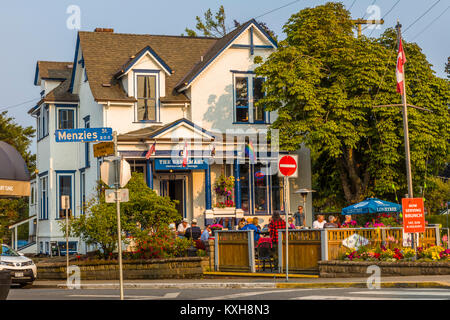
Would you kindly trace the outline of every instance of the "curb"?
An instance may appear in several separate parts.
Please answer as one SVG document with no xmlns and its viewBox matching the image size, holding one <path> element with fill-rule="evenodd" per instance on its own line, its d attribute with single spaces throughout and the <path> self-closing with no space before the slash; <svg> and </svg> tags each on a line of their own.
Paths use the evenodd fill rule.
<svg viewBox="0 0 450 320">
<path fill-rule="evenodd" d="M 209 289 L 213 288 L 218 289 L 224 288 L 244 289 L 257 288 L 261 289 L 270 288 L 276 288 L 275 283 L 187 283 L 183 284 L 177 283 L 155 283 L 151 284 L 135 283 L 124 283 L 124 289 L 168 289 L 172 288 L 177 289 Z M 86 284 L 84 285 L 80 285 L 80 289 L 119 289 L 119 284 Z M 66 284 L 59 284 L 57 288 L 69 289 Z"/>
<path fill-rule="evenodd" d="M 309 289 L 332 288 L 367 288 L 367 282 L 343 282 L 299 283 L 273 283 L 275 282 L 265 283 L 260 282 L 258 283 L 124 283 L 124 289 L 207 289 L 213 288 L 218 289 L 234 288 L 235 289 L 268 289 L 272 288 L 285 289 Z M 450 283 L 446 282 L 432 281 L 425 281 L 421 282 L 380 282 L 380 288 L 439 288 L 450 289 Z M 119 283 L 101 283 L 99 284 L 81 284 L 78 289 L 119 289 Z M 36 284 L 29 288 L 33 289 L 69 289 L 65 283 L 60 283 L 56 284 Z"/>
<path fill-rule="evenodd" d="M 281 273 L 255 273 L 235 272 L 203 272 L 203 275 L 208 276 L 232 276 L 241 277 L 262 278 L 285 278 L 287 274 Z M 299 274 L 289 274 L 289 278 L 319 278 L 319 275 Z"/>
<path fill-rule="evenodd" d="M 367 282 L 335 282 L 333 283 L 276 283 L 276 288 L 367 288 Z M 434 281 L 436 282 L 381 282 L 380 285 L 381 288 L 441 288 L 450 289 L 450 283 L 442 282 Z"/>
</svg>

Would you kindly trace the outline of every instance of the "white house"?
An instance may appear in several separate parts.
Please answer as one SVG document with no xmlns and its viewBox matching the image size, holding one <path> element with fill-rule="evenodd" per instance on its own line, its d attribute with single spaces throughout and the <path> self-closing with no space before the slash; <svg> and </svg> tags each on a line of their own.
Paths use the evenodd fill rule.
<svg viewBox="0 0 450 320">
<path fill-rule="evenodd" d="M 228 223 L 237 224 L 237 219 L 258 216 L 264 225 L 273 211 L 283 209 L 283 181 L 276 172 L 269 174 L 264 168 L 275 168 L 278 154 L 265 146 L 264 134 L 269 126 L 276 118 L 276 114 L 256 107 L 255 102 L 263 96 L 261 85 L 265 78 L 256 77 L 254 59 L 258 55 L 265 59 L 277 48 L 276 43 L 255 20 L 249 20 L 222 38 L 124 34 L 115 33 L 112 29 L 97 29 L 93 32 L 78 32 L 74 62 L 54 62 L 38 61 L 36 69 L 35 84 L 42 88 L 42 100 L 28 112 L 37 120 L 37 172 L 30 199 L 30 216 L 37 214 L 37 252 L 49 253 L 52 244 L 65 241 L 59 227 L 61 194 L 70 196 L 72 214 L 76 217 L 83 214 L 82 203 L 95 195 L 96 182 L 99 178 L 99 168 L 103 159 L 94 157 L 92 143 L 57 143 L 54 134 L 56 129 L 109 127 L 118 133 L 118 152 L 130 163 L 132 170 L 144 173 L 147 185 L 159 194 L 179 200 L 178 210 L 181 216 L 199 221 L 200 226 L 226 218 Z M 292 193 L 297 188 L 311 188 L 310 160 L 309 149 L 303 148 L 297 152 L 299 161 L 298 178 L 291 179 L 288 191 L 288 201 L 293 213 L 302 201 L 300 195 Z M 220 174 L 235 177 L 234 193 L 228 198 L 234 202 L 231 207 L 219 209 L 216 204 L 223 199 L 215 194 L 214 185 Z M 243 150 L 251 141 L 256 151 L 256 163 L 250 163 L 248 155 Z M 72 251 L 86 252 L 86 246 L 75 239 L 70 239 Z M 188 144 L 189 163 L 183 168 L 179 153 Z M 307 201 L 308 224 L 311 224 L 311 199 Z M 153 144 L 156 150 L 148 160 L 145 155 Z"/>
</svg>

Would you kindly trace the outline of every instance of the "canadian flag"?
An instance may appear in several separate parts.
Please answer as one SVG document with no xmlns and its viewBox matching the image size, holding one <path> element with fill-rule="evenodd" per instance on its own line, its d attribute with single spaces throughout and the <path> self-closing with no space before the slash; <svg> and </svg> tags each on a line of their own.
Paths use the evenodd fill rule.
<svg viewBox="0 0 450 320">
<path fill-rule="evenodd" d="M 183 159 L 182 166 L 185 167 L 187 166 L 188 160 L 188 156 L 187 141 L 185 141 L 185 145 L 183 149 Z"/>
<path fill-rule="evenodd" d="M 396 70 L 397 86 L 397 92 L 401 94 L 402 96 L 404 93 L 404 64 L 406 63 L 406 59 L 402 44 L 402 40 L 400 37 L 398 53 Z"/>
</svg>

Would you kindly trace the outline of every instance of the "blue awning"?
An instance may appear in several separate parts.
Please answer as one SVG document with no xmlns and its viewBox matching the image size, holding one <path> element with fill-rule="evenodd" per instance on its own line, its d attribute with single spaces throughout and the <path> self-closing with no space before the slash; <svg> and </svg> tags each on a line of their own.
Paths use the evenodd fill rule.
<svg viewBox="0 0 450 320">
<path fill-rule="evenodd" d="M 375 198 L 367 198 L 367 199 L 359 203 L 346 207 L 342 209 L 342 214 L 345 215 L 357 214 L 378 213 L 383 213 L 390 212 L 397 213 L 401 212 L 402 208 L 400 204 L 390 202 L 382 200 Z"/>
</svg>

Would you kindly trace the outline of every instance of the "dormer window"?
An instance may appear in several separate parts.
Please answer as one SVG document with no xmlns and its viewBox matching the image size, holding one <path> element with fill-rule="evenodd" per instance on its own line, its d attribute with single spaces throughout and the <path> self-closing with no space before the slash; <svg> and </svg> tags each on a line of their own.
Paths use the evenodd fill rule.
<svg viewBox="0 0 450 320">
<path fill-rule="evenodd" d="M 135 109 L 135 121 L 142 122 L 159 122 L 159 108 L 160 88 L 159 84 L 160 78 L 159 70 L 139 70 L 134 72 L 134 83 L 135 97 L 137 101 Z"/>
<path fill-rule="evenodd" d="M 156 75 L 137 75 L 137 95 L 136 97 L 138 101 L 137 104 L 137 115 L 139 121 L 156 121 L 156 107 L 157 103 L 156 82 Z"/>
</svg>

